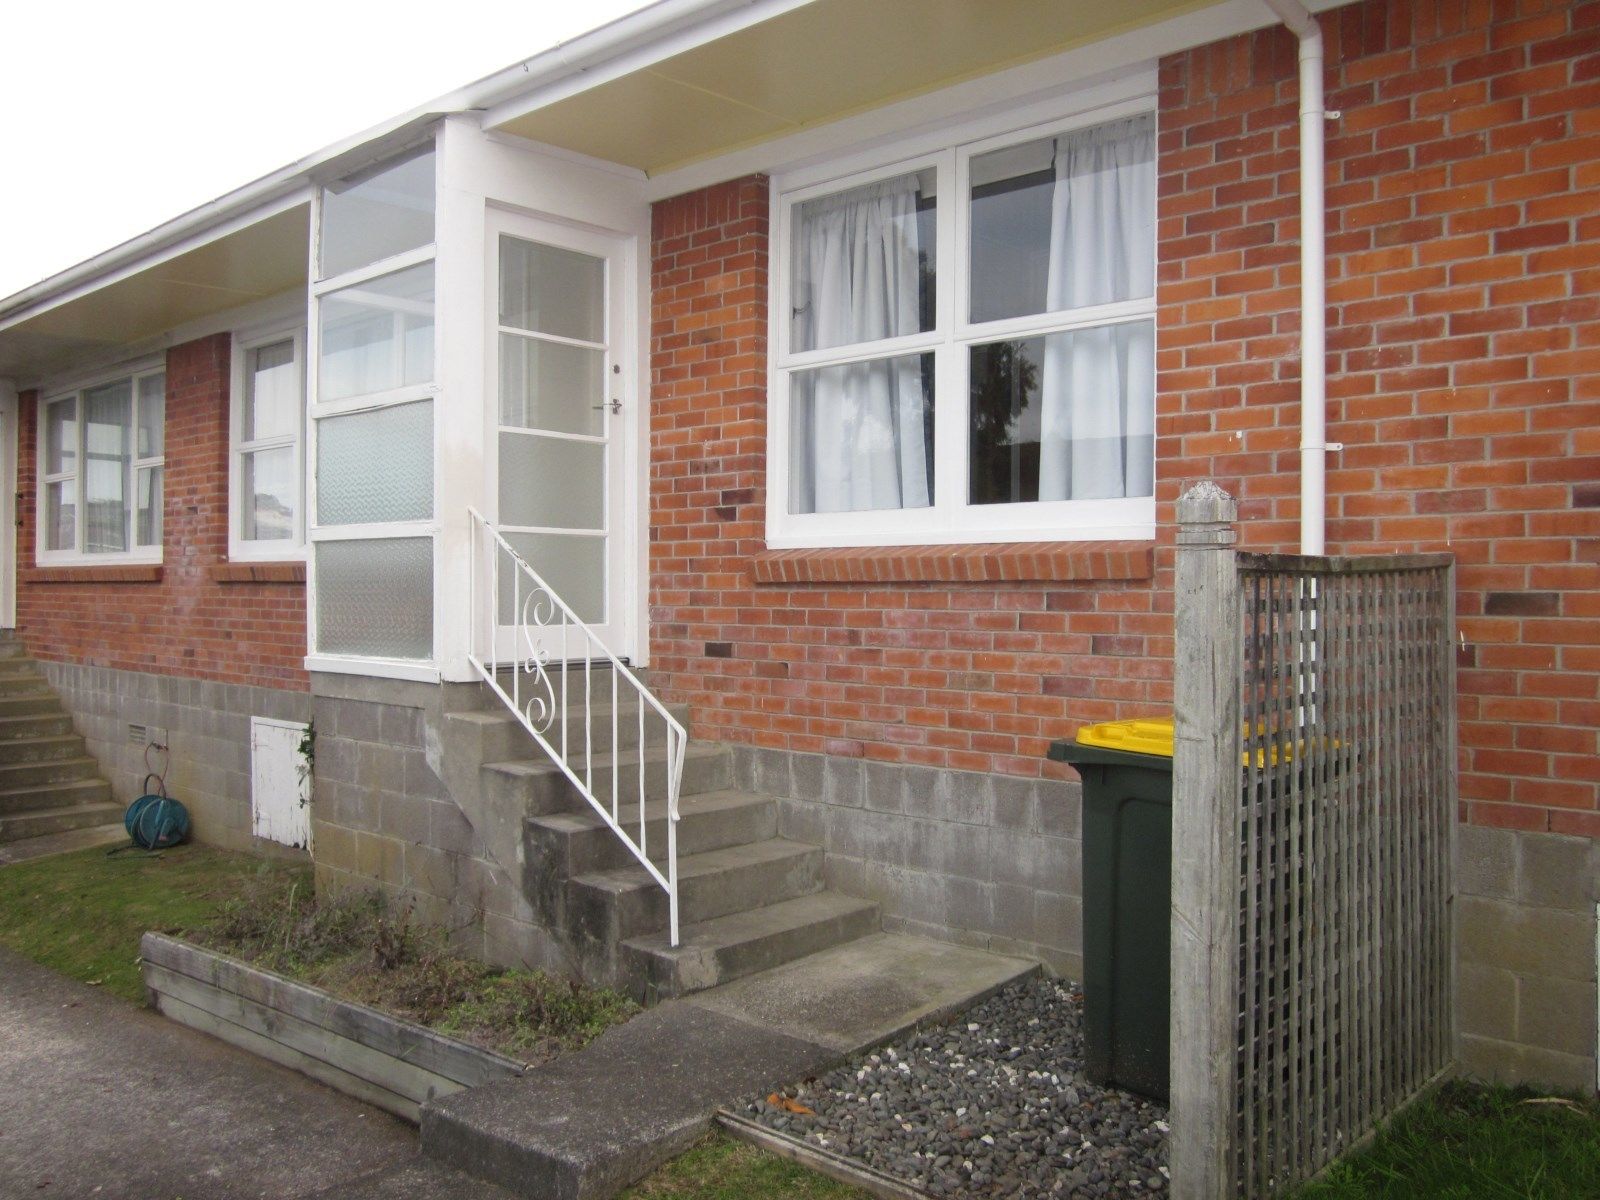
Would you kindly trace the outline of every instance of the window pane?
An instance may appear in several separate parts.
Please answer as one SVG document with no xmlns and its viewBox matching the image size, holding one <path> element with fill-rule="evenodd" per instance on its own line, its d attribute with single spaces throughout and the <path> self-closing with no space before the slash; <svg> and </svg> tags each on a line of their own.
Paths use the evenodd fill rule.
<svg viewBox="0 0 1600 1200">
<path fill-rule="evenodd" d="M 934 355 L 928 353 L 792 372 L 790 396 L 790 512 L 815 513 L 928 507 L 933 499 L 933 395 Z"/>
<path fill-rule="evenodd" d="M 248 443 L 260 439 L 295 435 L 299 431 L 301 402 L 299 373 L 296 366 L 293 339 L 252 348 L 246 353 L 240 440 Z"/>
<path fill-rule="evenodd" d="M 799 352 L 873 341 L 932 329 L 935 265 L 933 169 L 925 170 L 803 202 L 794 208 L 792 257 L 791 350 Z"/>
<path fill-rule="evenodd" d="M 321 268 L 319 277 L 324 279 L 433 242 L 434 238 L 435 176 L 434 155 L 431 146 L 400 160 L 380 165 L 325 188 L 322 193 L 320 250 Z"/>
<path fill-rule="evenodd" d="M 515 550 L 587 624 L 600 624 L 605 622 L 605 538 L 595 536 L 513 533 L 504 535 Z M 500 623 L 508 625 L 520 622 L 519 606 L 525 609 L 528 603 L 527 577 L 510 569 L 507 561 L 502 559 L 499 581 Z"/>
<path fill-rule="evenodd" d="M 500 337 L 500 423 L 506 425 L 592 435 L 604 433 L 604 352 L 503 333 Z"/>
<path fill-rule="evenodd" d="M 423 660 L 433 657 L 433 578 L 431 537 L 323 542 L 315 547 L 318 649 L 322 653 Z"/>
<path fill-rule="evenodd" d="M 1154 280 L 1154 117 L 1141 115 L 973 157 L 971 164 L 971 221 L 970 320 L 980 322 L 1152 296 Z"/>
<path fill-rule="evenodd" d="M 501 432 L 499 454 L 499 522 L 504 525 L 575 529 L 604 529 L 605 445 L 541 437 L 528 434 Z"/>
<path fill-rule="evenodd" d="M 162 538 L 162 487 L 164 471 L 162 467 L 138 469 L 136 483 L 136 544 L 142 547 L 160 546 Z"/>
<path fill-rule="evenodd" d="M 299 490 L 295 469 L 296 450 L 292 445 L 271 449 L 244 453 L 241 457 L 241 539 L 247 541 L 269 541 L 294 539 L 295 521 Z"/>
<path fill-rule="evenodd" d="M 1153 495 L 1154 416 L 1153 323 L 1147 320 L 972 347 L 970 356 L 969 497 L 972 505 L 1050 500 L 1143 497 Z"/>
<path fill-rule="evenodd" d="M 76 480 L 70 479 L 46 485 L 45 537 L 47 550 L 72 550 L 76 548 L 75 528 L 76 516 Z"/>
<path fill-rule="evenodd" d="M 137 458 L 160 458 L 164 453 L 164 400 L 165 380 L 164 373 L 142 377 L 138 382 L 138 413 Z"/>
<path fill-rule="evenodd" d="M 76 444 L 77 440 L 77 402 L 74 397 L 49 404 L 45 411 L 45 474 L 52 474 L 76 471 L 77 462 Z"/>
<path fill-rule="evenodd" d="M 500 286 L 499 319 L 500 325 L 592 342 L 605 341 L 604 302 L 604 260 L 591 255 L 502 235 L 500 241 Z"/>
<path fill-rule="evenodd" d="M 317 512 L 320 525 L 425 520 L 433 515 L 433 402 L 426 401 L 320 420 L 317 432 Z"/>
<path fill-rule="evenodd" d="M 319 395 L 322 402 L 385 391 L 409 384 L 428 382 L 433 376 L 433 330 L 434 266 L 428 263 L 323 296 L 320 305 Z"/>
<path fill-rule="evenodd" d="M 127 551 L 132 428 L 132 380 L 122 380 L 84 392 L 84 463 L 83 482 L 85 503 L 84 550 L 87 554 Z"/>
</svg>

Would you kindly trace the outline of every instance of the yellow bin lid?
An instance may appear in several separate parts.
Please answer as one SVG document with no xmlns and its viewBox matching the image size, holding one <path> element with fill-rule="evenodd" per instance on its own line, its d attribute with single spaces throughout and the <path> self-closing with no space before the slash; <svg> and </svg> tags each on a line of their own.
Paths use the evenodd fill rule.
<svg viewBox="0 0 1600 1200">
<path fill-rule="evenodd" d="M 1100 723 L 1083 727 L 1077 732 L 1076 739 L 1079 744 L 1110 749 L 1172 758 L 1174 754 L 1174 719 L 1170 716 L 1159 717 L 1144 717 Z"/>
</svg>

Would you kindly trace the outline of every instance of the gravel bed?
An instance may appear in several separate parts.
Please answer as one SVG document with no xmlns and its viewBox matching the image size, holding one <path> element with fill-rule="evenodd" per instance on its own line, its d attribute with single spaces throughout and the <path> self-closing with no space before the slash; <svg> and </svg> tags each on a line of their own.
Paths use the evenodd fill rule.
<svg viewBox="0 0 1600 1200">
<path fill-rule="evenodd" d="M 766 1127 L 862 1162 L 936 1196 L 1117 1197 L 1167 1194 L 1166 1109 L 1149 1100 L 1089 1083 L 1082 1075 L 1082 993 L 1076 986 L 1059 980 L 1035 979 L 1016 984 L 960 1016 L 857 1058 L 825 1076 L 784 1090 L 777 1105 L 764 1098 L 746 1106 L 743 1114 Z M 789 1111 L 796 1105 L 815 1110 L 810 1114 Z"/>
</svg>

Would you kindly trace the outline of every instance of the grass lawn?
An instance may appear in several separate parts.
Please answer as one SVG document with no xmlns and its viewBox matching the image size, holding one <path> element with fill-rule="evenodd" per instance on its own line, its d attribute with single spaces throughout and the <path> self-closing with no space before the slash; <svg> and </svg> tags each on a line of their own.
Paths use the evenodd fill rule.
<svg viewBox="0 0 1600 1200">
<path fill-rule="evenodd" d="M 108 857 L 103 847 L 0 867 L 0 944 L 67 975 L 137 1003 L 144 998 L 138 961 L 140 936 L 146 931 L 177 932 L 213 917 L 220 905 L 262 874 L 278 873 L 302 876 L 309 888 L 310 869 L 190 844 L 150 855 L 134 850 Z"/>
<path fill-rule="evenodd" d="M 1326 1177 L 1295 1192 L 1294 1200 L 1577 1200 L 1600 1197 L 1600 1102 L 1556 1102 L 1524 1089 L 1490 1088 L 1453 1082 L 1411 1106 L 1381 1131 L 1369 1148 L 1334 1165 Z"/>
<path fill-rule="evenodd" d="M 794 1163 L 720 1133 L 713 1133 L 685 1154 L 662 1167 L 655 1174 L 622 1194 L 621 1200 L 751 1200 L 755 1198 L 778 1200 L 868 1200 L 868 1193 L 810 1171 Z"/>
</svg>

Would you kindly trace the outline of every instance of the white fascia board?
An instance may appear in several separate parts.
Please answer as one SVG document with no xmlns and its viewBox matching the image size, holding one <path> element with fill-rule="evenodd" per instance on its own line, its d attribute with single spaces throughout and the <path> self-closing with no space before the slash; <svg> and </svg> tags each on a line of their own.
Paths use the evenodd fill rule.
<svg viewBox="0 0 1600 1200">
<path fill-rule="evenodd" d="M 647 192 L 652 202 L 751 174 L 784 172 L 831 158 L 849 150 L 863 150 L 957 120 L 982 118 L 1100 85 L 1152 78 L 1157 62 L 1165 56 L 1277 24 L 1278 18 L 1262 0 L 1228 0 L 1116 35 L 1033 62 L 995 72 L 668 171 L 652 177 Z M 1308 9 L 1319 12 L 1346 5 L 1353 0 L 1306 0 Z"/>
</svg>

